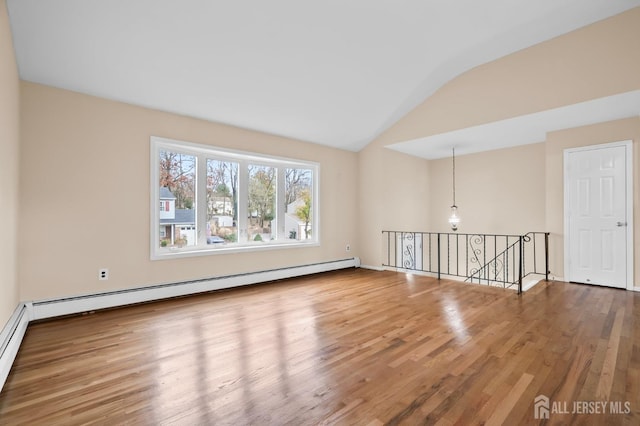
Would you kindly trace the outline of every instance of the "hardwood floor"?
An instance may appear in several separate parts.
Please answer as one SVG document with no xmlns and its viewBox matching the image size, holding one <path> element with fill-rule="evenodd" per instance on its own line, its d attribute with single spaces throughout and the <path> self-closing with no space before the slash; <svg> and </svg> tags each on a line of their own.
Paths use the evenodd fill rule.
<svg viewBox="0 0 640 426">
<path fill-rule="evenodd" d="M 0 424 L 279 424 L 375 424 L 536 424 L 544 421 L 534 419 L 534 397 L 545 394 L 551 400 L 549 424 L 640 424 L 640 293 L 564 283 L 541 283 L 520 297 L 509 291 L 398 273 L 355 269 L 66 318 L 31 325 L 0 397 Z M 576 407 L 582 411 L 605 410 L 600 414 L 574 413 Z M 612 414 L 612 409 L 629 410 L 629 414 Z M 594 402 L 609 401 L 604 408 Z"/>
</svg>

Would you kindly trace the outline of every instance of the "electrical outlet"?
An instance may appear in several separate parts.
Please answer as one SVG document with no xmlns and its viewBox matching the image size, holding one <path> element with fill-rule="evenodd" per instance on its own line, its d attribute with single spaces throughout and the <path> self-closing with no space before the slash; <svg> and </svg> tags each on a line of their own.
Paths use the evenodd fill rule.
<svg viewBox="0 0 640 426">
<path fill-rule="evenodd" d="M 108 280 L 109 276 L 109 272 L 108 268 L 100 268 L 98 274 L 98 279 L 101 280 Z"/>
<path fill-rule="evenodd" d="M 346 252 L 349 252 L 350 250 L 350 244 L 347 244 L 346 247 Z"/>
</svg>

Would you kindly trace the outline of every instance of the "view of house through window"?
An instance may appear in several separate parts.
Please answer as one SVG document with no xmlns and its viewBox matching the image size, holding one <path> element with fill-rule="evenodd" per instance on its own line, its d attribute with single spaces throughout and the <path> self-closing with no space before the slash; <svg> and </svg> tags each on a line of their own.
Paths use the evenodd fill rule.
<svg viewBox="0 0 640 426">
<path fill-rule="evenodd" d="M 194 252 L 214 252 L 220 249 L 267 246 L 280 244 L 317 243 L 317 189 L 315 182 L 318 166 L 313 163 L 235 152 L 152 137 L 152 151 L 154 167 L 152 174 L 157 186 L 154 190 L 155 206 L 152 216 L 154 226 L 152 250 L 152 256 Z"/>
<path fill-rule="evenodd" d="M 312 222 L 312 181 L 313 171 L 309 169 L 287 168 L 285 172 L 285 195 L 284 199 L 285 211 L 285 222 L 286 238 L 303 240 L 310 239 L 313 231 L 311 226 Z"/>
<path fill-rule="evenodd" d="M 272 225 L 276 217 L 276 193 L 277 171 L 274 167 L 249 165 L 248 170 L 249 171 L 248 180 L 249 187 L 248 192 L 248 241 L 260 241 L 273 240 L 277 239 L 276 227 Z"/>
<path fill-rule="evenodd" d="M 159 204 L 160 208 L 159 221 L 159 230 L 161 238 L 159 242 L 161 247 L 182 247 L 188 245 L 197 245 L 195 213 L 196 158 L 194 156 L 170 151 L 161 150 L 159 154 Z"/>
<path fill-rule="evenodd" d="M 209 159 L 207 159 L 207 219 L 206 228 L 207 244 L 216 244 L 233 243 L 238 241 L 238 230 L 237 226 L 238 218 L 238 181 L 239 165 L 237 162 Z"/>
</svg>

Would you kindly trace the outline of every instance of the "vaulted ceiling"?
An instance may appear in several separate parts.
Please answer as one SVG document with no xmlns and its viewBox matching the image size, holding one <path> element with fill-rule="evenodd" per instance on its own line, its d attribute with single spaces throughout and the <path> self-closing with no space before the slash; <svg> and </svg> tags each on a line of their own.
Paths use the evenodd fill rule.
<svg viewBox="0 0 640 426">
<path fill-rule="evenodd" d="M 124 102 L 344 149 L 358 151 L 451 79 L 476 66 L 638 6 L 638 0 L 548 0 L 526 1 L 500 0 L 397 0 L 331 0 L 312 2 L 298 0 L 242 1 L 197 0 L 7 0 L 19 72 L 22 79 Z"/>
</svg>

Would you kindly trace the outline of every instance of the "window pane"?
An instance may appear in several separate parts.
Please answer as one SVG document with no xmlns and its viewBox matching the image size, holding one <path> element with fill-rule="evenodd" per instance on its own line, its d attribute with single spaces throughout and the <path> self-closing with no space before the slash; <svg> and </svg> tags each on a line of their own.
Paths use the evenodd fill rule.
<svg viewBox="0 0 640 426">
<path fill-rule="evenodd" d="M 285 172 L 285 235 L 287 239 L 303 240 L 310 239 L 312 232 L 311 226 L 312 222 L 313 201 L 312 180 L 313 172 L 309 169 L 287 168 Z"/>
<path fill-rule="evenodd" d="M 159 154 L 159 223 L 160 247 L 168 250 L 178 247 L 197 245 L 195 193 L 196 171 L 196 156 L 174 152 L 161 150 Z"/>
<path fill-rule="evenodd" d="M 318 164 L 219 149 L 214 147 L 152 137 L 152 160 L 156 166 L 152 168 L 152 181 L 158 185 L 152 211 L 152 260 L 241 251 L 247 246 L 269 248 L 304 246 L 316 243 L 319 231 L 318 216 L 317 182 Z"/>
<path fill-rule="evenodd" d="M 237 242 L 238 197 L 238 178 L 239 164 L 235 162 L 207 159 L 207 244 L 212 245 L 221 245 L 227 243 L 233 243 Z"/>
<path fill-rule="evenodd" d="M 276 185 L 277 169 L 274 167 L 253 165 L 249 165 L 248 200 L 248 241 L 252 242 L 267 241 L 276 239 L 275 212 L 276 214 Z"/>
</svg>

